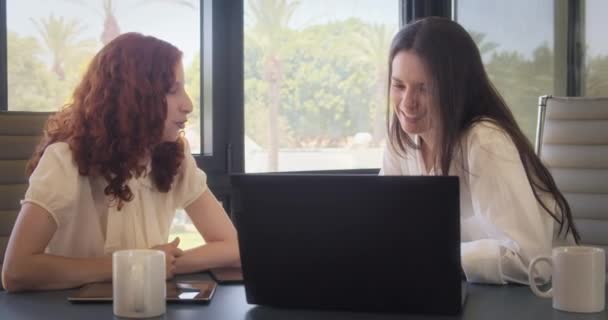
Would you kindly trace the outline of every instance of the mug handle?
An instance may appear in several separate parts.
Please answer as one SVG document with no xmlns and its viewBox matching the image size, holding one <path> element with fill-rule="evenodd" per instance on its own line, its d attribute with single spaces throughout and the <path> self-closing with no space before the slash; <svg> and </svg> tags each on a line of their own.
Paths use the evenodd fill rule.
<svg viewBox="0 0 608 320">
<path fill-rule="evenodd" d="M 134 311 L 139 313 L 144 311 L 144 265 L 140 263 L 136 263 L 131 266 L 130 271 L 130 276 L 132 280 L 132 286 L 134 289 L 133 295 L 134 303 Z"/>
<path fill-rule="evenodd" d="M 530 264 L 528 269 L 529 279 L 529 285 L 532 291 L 538 296 L 544 298 L 549 298 L 553 297 L 553 289 L 552 287 L 545 291 L 541 291 L 534 280 L 535 270 L 534 268 L 537 263 L 543 261 L 549 264 L 553 269 L 553 262 L 551 258 L 547 256 L 539 256 L 532 260 Z"/>
</svg>

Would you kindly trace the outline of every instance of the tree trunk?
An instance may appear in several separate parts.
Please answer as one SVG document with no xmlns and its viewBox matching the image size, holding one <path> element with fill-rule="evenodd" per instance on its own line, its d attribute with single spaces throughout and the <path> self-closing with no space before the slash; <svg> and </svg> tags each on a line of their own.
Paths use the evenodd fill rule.
<svg viewBox="0 0 608 320">
<path fill-rule="evenodd" d="M 278 171 L 278 163 L 279 141 L 279 133 L 278 118 L 280 99 L 280 88 L 279 83 L 276 79 L 270 83 L 269 94 L 269 99 L 270 103 L 269 110 L 269 142 L 268 165 L 268 171 Z"/>
<path fill-rule="evenodd" d="M 65 80 L 65 72 L 60 62 L 56 59 L 55 59 L 53 63 L 53 67 L 52 68 L 53 72 L 57 75 L 58 79 L 61 81 Z"/>
<path fill-rule="evenodd" d="M 105 45 L 121 34 L 120 28 L 116 19 L 112 13 L 107 13 L 105 19 L 104 24 L 104 28 L 100 38 L 101 42 Z"/>
<path fill-rule="evenodd" d="M 379 72 L 376 78 L 376 92 L 375 94 L 377 103 L 375 109 L 374 117 L 373 134 L 373 138 L 372 142 L 374 146 L 378 146 L 383 138 L 384 139 L 387 133 L 386 117 L 385 114 L 387 98 L 386 96 L 387 92 L 385 74 L 384 72 Z"/>
<path fill-rule="evenodd" d="M 268 166 L 267 171 L 278 171 L 279 159 L 278 161 L 279 147 L 279 122 L 280 94 L 280 88 L 282 72 L 281 64 L 278 58 L 271 54 L 266 60 L 264 74 L 265 81 L 269 82 L 268 97 L 269 106 L 268 121 Z"/>
</svg>

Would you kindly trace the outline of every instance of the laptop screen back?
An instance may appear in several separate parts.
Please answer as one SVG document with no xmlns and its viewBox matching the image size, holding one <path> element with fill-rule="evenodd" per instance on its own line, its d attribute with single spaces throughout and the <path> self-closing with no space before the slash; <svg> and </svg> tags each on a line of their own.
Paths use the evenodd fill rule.
<svg viewBox="0 0 608 320">
<path fill-rule="evenodd" d="M 231 176 L 235 189 L 234 216 L 238 234 L 247 298 L 249 303 L 287 307 L 302 307 L 353 310 L 455 314 L 461 309 L 459 194 L 457 177 L 425 177 L 349 175 L 249 174 Z"/>
</svg>

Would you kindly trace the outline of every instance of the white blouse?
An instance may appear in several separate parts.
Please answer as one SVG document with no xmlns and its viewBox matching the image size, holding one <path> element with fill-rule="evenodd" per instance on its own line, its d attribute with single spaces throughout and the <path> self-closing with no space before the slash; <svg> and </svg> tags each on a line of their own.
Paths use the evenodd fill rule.
<svg viewBox="0 0 608 320">
<path fill-rule="evenodd" d="M 186 144 L 185 157 L 169 191 L 165 193 L 158 191 L 149 175 L 131 179 L 128 184 L 133 194 L 133 200 L 124 203 L 119 212 L 116 205 L 110 205 L 110 197 L 104 195 L 104 189 L 107 183 L 102 177 L 80 176 L 68 144 L 64 142 L 57 142 L 47 147 L 36 168 L 29 179 L 29 185 L 22 203 L 33 203 L 45 209 L 56 222 L 57 229 L 44 252 L 50 254 L 71 257 L 92 257 L 104 255 L 120 249 L 132 249 L 147 248 L 167 242 L 170 228 L 176 209 L 186 207 L 200 196 L 207 189 L 205 173 L 197 167 L 195 161 Z"/>
<path fill-rule="evenodd" d="M 462 155 L 459 151 L 450 165 L 450 174 L 459 176 L 460 186 L 461 241 L 461 264 L 469 282 L 504 284 L 508 282 L 528 283 L 527 267 L 531 260 L 538 255 L 550 255 L 552 246 L 565 243 L 573 243 L 572 237 L 557 237 L 558 226 L 553 219 L 540 205 L 534 196 L 515 145 L 505 131 L 489 121 L 483 121 L 473 125 L 465 134 L 462 141 Z M 420 150 L 408 150 L 406 159 L 398 155 L 388 142 L 385 151 L 381 175 L 434 175 L 435 171 L 426 172 Z M 547 266 L 539 267 L 540 281 L 546 281 L 550 275 Z M 551 197 L 545 195 L 543 199 L 549 208 L 555 207 L 555 200 Z M 419 136 L 414 136 L 415 142 L 419 144 Z"/>
</svg>

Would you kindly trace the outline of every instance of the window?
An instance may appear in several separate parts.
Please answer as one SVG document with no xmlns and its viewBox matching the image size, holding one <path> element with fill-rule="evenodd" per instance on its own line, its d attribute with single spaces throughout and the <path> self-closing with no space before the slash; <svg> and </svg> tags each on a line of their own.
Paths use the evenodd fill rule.
<svg viewBox="0 0 608 320">
<path fill-rule="evenodd" d="M 536 128 L 538 96 L 550 94 L 559 95 L 566 92 L 555 92 L 559 80 L 554 69 L 554 56 L 562 54 L 554 48 L 554 24 L 561 23 L 554 18 L 554 0 L 527 1 L 523 0 L 506 1 L 458 0 L 454 9 L 456 20 L 464 26 L 478 44 L 489 77 L 513 112 L 520 126 L 530 141 L 534 141 Z"/>
<path fill-rule="evenodd" d="M 608 9 L 608 2 L 601 0 L 588 0 L 584 3 L 585 7 L 585 24 L 584 28 L 585 32 L 586 46 L 585 58 L 586 66 L 584 84 L 584 95 L 589 96 L 608 96 L 608 41 L 606 41 L 604 16 Z"/>
<path fill-rule="evenodd" d="M 183 250 L 187 250 L 204 244 L 204 241 L 185 211 L 186 210 L 178 210 L 175 216 L 171 225 L 170 233 L 168 241 L 173 241 L 176 237 L 180 237 L 180 243 L 179 247 Z"/>
<path fill-rule="evenodd" d="M 399 2 L 394 0 L 335 0 L 277 1 L 244 0 L 244 23 L 245 145 L 244 155 L 246 172 L 373 168 L 380 167 L 386 127 L 387 89 L 387 56 L 391 40 L 399 25 Z"/>
<path fill-rule="evenodd" d="M 107 42 L 124 32 L 134 31 L 154 36 L 172 43 L 183 51 L 187 88 L 195 106 L 186 128 L 186 135 L 190 143 L 193 153 L 200 153 L 201 148 L 200 133 L 200 47 L 200 18 L 199 1 L 87 0 L 55 0 L 51 2 L 43 2 L 35 0 L 7 0 L 8 111 L 56 111 L 69 100 L 70 96 L 94 54 Z"/>
</svg>

